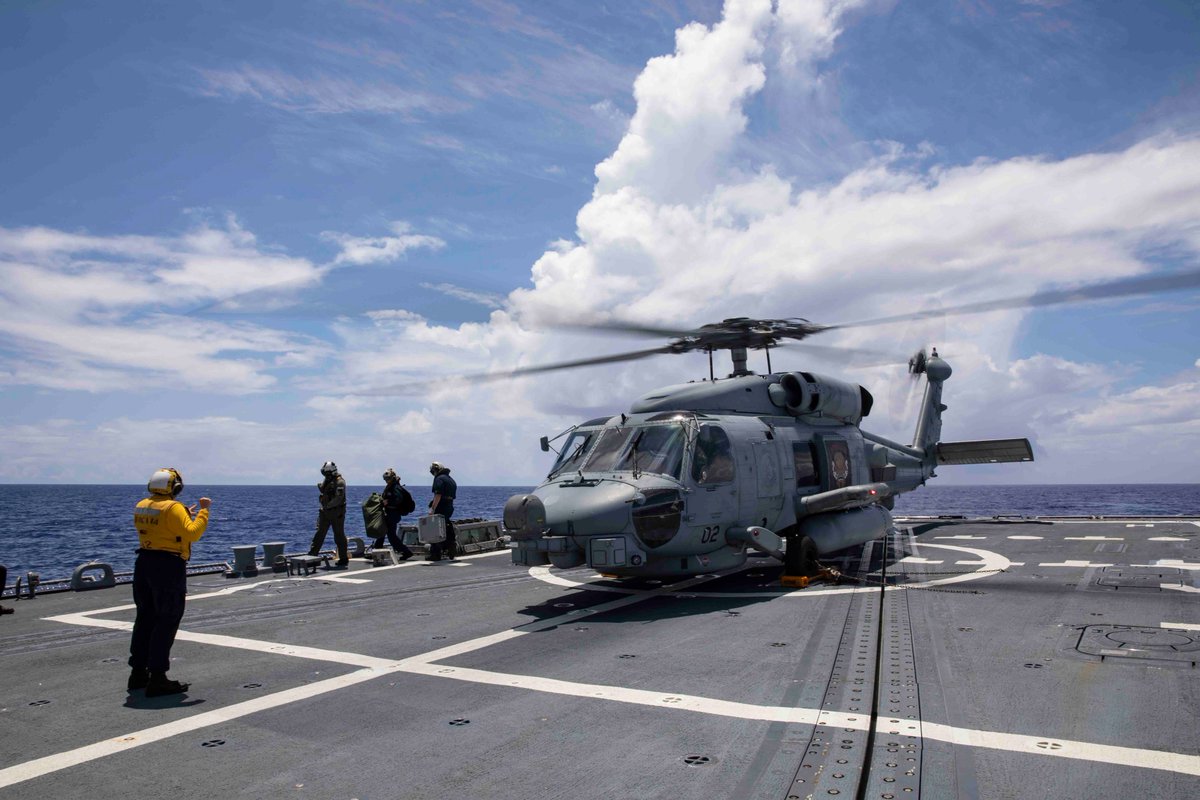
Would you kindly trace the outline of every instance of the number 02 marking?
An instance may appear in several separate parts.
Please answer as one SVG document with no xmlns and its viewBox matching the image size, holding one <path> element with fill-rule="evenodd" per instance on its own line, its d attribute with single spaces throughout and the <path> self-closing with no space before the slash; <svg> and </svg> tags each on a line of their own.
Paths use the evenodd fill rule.
<svg viewBox="0 0 1200 800">
<path fill-rule="evenodd" d="M 701 543 L 709 543 L 717 541 L 721 531 L 720 526 L 705 526 L 702 530 Z"/>
</svg>

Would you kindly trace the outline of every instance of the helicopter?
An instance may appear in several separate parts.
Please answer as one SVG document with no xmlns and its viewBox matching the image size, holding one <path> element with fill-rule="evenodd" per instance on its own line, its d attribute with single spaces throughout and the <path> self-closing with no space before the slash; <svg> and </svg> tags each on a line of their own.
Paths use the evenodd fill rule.
<svg viewBox="0 0 1200 800">
<path fill-rule="evenodd" d="M 504 506 L 503 521 L 514 564 L 522 566 L 588 567 L 610 577 L 683 577 L 740 568 L 754 550 L 784 562 L 783 584 L 801 587 L 824 571 L 817 558 L 883 537 L 891 528 L 895 497 L 924 485 L 940 466 L 1031 462 L 1035 458 L 1028 438 L 942 442 L 943 387 L 953 370 L 935 349 L 918 351 L 908 359 L 908 373 L 925 384 L 912 441 L 905 445 L 861 428 L 875 401 L 870 391 L 861 385 L 807 371 L 772 372 L 770 353 L 782 345 L 828 354 L 859 357 L 871 351 L 809 345 L 802 340 L 830 331 L 1008 309 L 1031 308 L 1190 289 L 1200 286 L 1200 270 L 1137 277 L 836 325 L 817 324 L 801 318 L 767 319 L 733 318 L 695 328 L 667 328 L 620 321 L 565 325 L 559 327 L 668 338 L 668 343 L 654 348 L 468 376 L 472 383 L 699 350 L 709 355 L 709 379 L 653 390 L 633 402 L 629 410 L 580 423 L 539 444 L 546 453 L 559 438 L 566 437 L 546 478 L 530 492 L 511 496 Z M 734 368 L 726 378 L 715 377 L 713 355 L 728 350 Z M 747 367 L 749 350 L 765 351 L 768 373 L 756 374 Z M 412 391 L 411 384 L 378 392 Z"/>
<path fill-rule="evenodd" d="M 748 349 L 768 350 L 784 338 L 802 338 L 824 329 L 803 319 L 769 320 L 734 318 L 686 332 L 672 340 L 670 352 L 729 350 L 734 368 L 729 377 L 656 389 L 635 401 L 629 411 L 572 426 L 547 478 L 530 493 L 513 496 L 504 507 L 504 527 L 514 543 L 512 562 L 522 566 L 588 567 L 614 577 L 680 577 L 740 567 L 754 550 L 784 561 L 784 584 L 804 585 L 822 571 L 817 557 L 879 538 L 891 528 L 895 496 L 924 484 L 939 465 L 1033 461 L 1028 439 L 941 443 L 942 386 L 953 370 L 936 352 L 914 354 L 908 369 L 927 381 L 913 441 L 908 446 L 864 431 L 859 424 L 871 411 L 874 397 L 865 387 L 808 371 L 756 374 L 747 368 Z M 542 437 L 541 448 L 549 452 L 552 439 Z"/>
</svg>

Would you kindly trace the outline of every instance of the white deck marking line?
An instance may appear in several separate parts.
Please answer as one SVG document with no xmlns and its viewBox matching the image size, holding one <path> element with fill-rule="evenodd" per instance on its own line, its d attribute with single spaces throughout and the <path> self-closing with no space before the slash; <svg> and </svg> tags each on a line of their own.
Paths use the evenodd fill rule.
<svg viewBox="0 0 1200 800">
<path fill-rule="evenodd" d="M 1124 537 L 1089 536 L 1084 536 L 1080 537 L 1063 537 L 1063 541 L 1124 541 Z"/>
<path fill-rule="evenodd" d="M 520 637 L 524 632 L 513 629 L 397 661 L 371 659 L 380 665 L 258 698 L 0 770 L 0 788 L 146 744 L 302 700 L 379 677 L 398 672 L 520 688 L 554 694 L 629 703 L 743 719 L 804 724 L 822 724 L 866 730 L 870 715 L 817 709 L 757 705 L 693 696 L 445 666 L 432 663 Z M 876 727 L 879 732 L 914 736 L 968 746 L 1119 764 L 1200 776 L 1200 757 L 1136 748 L 1119 747 L 1045 737 L 965 729 L 933 723 L 881 718 Z M 531 631 L 560 624 L 566 615 L 528 624 Z M 611 608 L 640 602 L 644 596 L 630 596 L 603 605 Z M 206 637 L 213 645 L 228 646 L 233 637 Z M 1059 745 L 1061 749 L 1040 749 L 1048 741 Z M 88 620 L 84 625 L 110 621 Z M 654 593 L 673 591 L 668 587 Z"/>
<path fill-rule="evenodd" d="M 923 557 L 915 556 L 908 556 L 895 563 L 924 564 L 932 564 L 936 565 L 945 563 L 941 560 L 931 560 Z M 966 562 L 957 562 L 961 564 Z"/>
<path fill-rule="evenodd" d="M 1160 588 L 1190 593 L 1200 593 L 1200 588 L 1189 586 L 1183 586 L 1168 584 L 1160 584 Z"/>
<path fill-rule="evenodd" d="M 25 762 L 0 770 L 0 789 L 78 765 L 203 728 L 228 722 L 250 714 L 298 702 L 382 676 L 402 669 L 397 662 L 394 667 L 388 670 L 364 669 L 202 713 L 195 714 L 173 722 L 136 731 L 92 744 Z"/>
<path fill-rule="evenodd" d="M 1163 524 L 1164 520 L 1160 518 L 1153 520 L 1134 520 L 1113 518 L 1105 519 L 1083 519 L 1073 520 L 1061 519 L 1047 520 L 1043 518 L 1041 523 L 1056 525 L 1123 525 L 1127 527 L 1131 524 L 1138 526 L 1152 526 L 1156 523 Z M 1188 520 L 1180 519 L 1170 521 L 1186 524 Z"/>
<path fill-rule="evenodd" d="M 1067 560 L 1063 562 L 1043 562 L 1038 564 L 1039 567 L 1055 567 L 1078 568 L 1111 567 L 1115 565 L 1108 563 L 1093 563 L 1088 561 L 1078 560 Z"/>
<path fill-rule="evenodd" d="M 992 551 L 980 550 L 962 546 L 933 544 L 925 542 L 922 547 L 944 549 L 970 554 L 979 557 L 984 568 L 961 575 L 890 587 L 886 591 L 897 591 L 912 588 L 921 588 L 978 579 L 998 571 L 1005 570 L 1013 564 L 1005 557 Z M 834 594 L 877 592 L 878 586 L 767 591 L 763 592 L 726 592 L 692 591 L 687 593 L 697 597 L 742 599 L 760 597 L 808 598 Z M 549 567 L 539 566 L 529 568 L 529 574 L 533 577 L 551 584 L 572 588 L 630 594 L 641 590 L 596 585 L 571 579 L 551 573 Z"/>
<path fill-rule="evenodd" d="M 1200 624 L 1196 624 L 1173 622 L 1160 622 L 1160 628 L 1194 631 L 1200 631 Z"/>
<path fill-rule="evenodd" d="M 175 735 L 307 698 L 395 672 L 408 672 L 490 684 L 516 686 L 560 694 L 607 699 L 745 718 L 865 728 L 868 715 L 803 708 L 758 706 L 727 701 L 561 681 L 436 665 L 431 662 L 470 652 L 519 637 L 527 632 L 549 628 L 576 617 L 568 614 L 450 646 L 375 668 L 369 668 L 197 715 L 160 726 L 0 770 L 0 788 Z M 1200 776 L 1200 757 L 1135 748 L 1126 748 L 1067 740 L 957 728 L 933 723 L 891 719 L 877 723 L 878 731 L 910 735 L 970 746 L 1142 767 Z M 583 613 L 599 613 L 722 576 L 700 576 L 641 594 L 629 596 L 587 609 Z M 129 624 L 115 621 L 90 619 L 82 613 L 59 620 L 101 627 Z M 211 644 L 230 646 L 235 637 L 203 635 Z M 1047 749 L 1053 743 L 1061 749 Z"/>
<path fill-rule="evenodd" d="M 1012 540 L 1041 540 L 1045 537 L 1038 536 L 1028 535 L 1011 535 L 1006 537 L 1007 539 Z"/>
<path fill-rule="evenodd" d="M 395 664 L 395 659 L 384 659 L 337 651 L 246 638 L 179 630 L 175 639 L 224 647 L 331 662 L 369 668 L 383 668 Z M 90 618 L 83 614 L 68 614 L 44 619 L 50 621 L 115 630 L 132 630 L 133 622 Z"/>
<path fill-rule="evenodd" d="M 1160 542 L 1185 542 L 1190 540 L 1188 538 L 1184 537 L 1160 536 L 1162 537 L 1151 537 L 1147 539 L 1147 541 Z"/>
<path fill-rule="evenodd" d="M 1074 740 L 958 728 L 937 723 L 923 723 L 924 738 L 967 746 L 1044 756 L 1127 766 L 1200 776 L 1200 757 L 1165 751 L 1098 744 Z"/>
<path fill-rule="evenodd" d="M 870 714 L 781 706 L 763 706 L 683 694 L 634 689 L 602 684 L 587 684 L 533 676 L 493 672 L 476 669 L 425 664 L 405 667 L 405 671 L 469 682 L 511 687 L 553 694 L 626 703 L 750 720 L 824 725 L 865 730 L 869 726 Z M 1152 769 L 1200 776 L 1200 757 L 1150 749 L 1113 746 L 1047 736 L 1038 736 L 969 729 L 916 720 L 879 718 L 875 730 L 884 734 L 907 735 L 966 746 Z"/>
<path fill-rule="evenodd" d="M 1131 567 L 1164 567 L 1188 570 L 1200 570 L 1200 563 L 1191 563 L 1176 559 L 1160 559 L 1148 564 L 1132 564 Z"/>
<path fill-rule="evenodd" d="M 615 586 L 593 585 L 591 581 L 605 579 L 598 573 L 593 573 L 594 577 L 585 582 L 579 582 L 568 579 L 551 572 L 550 566 L 535 566 L 529 568 L 528 572 L 531 577 L 549 584 L 570 588 L 586 587 L 588 591 L 597 591 L 624 594 L 628 594 L 638 591 Z"/>
<path fill-rule="evenodd" d="M 642 594 L 625 597 L 583 610 L 578 614 L 565 614 L 438 649 L 399 661 L 380 659 L 352 653 L 305 648 L 233 637 L 179 631 L 177 638 L 221 646 L 346 663 L 367 663 L 371 666 L 345 675 L 286 690 L 179 720 L 19 764 L 0 770 L 0 788 L 205 727 L 229 721 L 261 711 L 285 705 L 396 672 L 433 675 L 444 677 L 458 669 L 431 665 L 432 661 L 450 658 L 514 639 L 530 632 L 551 628 L 566 621 L 640 602 L 650 597 L 682 589 L 729 574 L 729 572 L 692 578 Z M 45 618 L 53 621 L 96 627 L 125 630 L 131 629 L 133 623 L 89 618 L 89 612 Z"/>
<path fill-rule="evenodd" d="M 984 540 L 989 538 L 985 536 L 963 535 L 954 535 L 950 536 L 937 536 L 932 538 L 940 540 Z"/>
<path fill-rule="evenodd" d="M 268 584 L 301 580 L 326 580 L 345 583 L 360 582 L 370 582 L 371 579 L 361 579 L 338 576 L 313 575 L 309 576 L 293 576 L 281 578 L 272 578 L 240 584 L 222 589 L 204 593 L 186 596 L 189 602 L 215 597 L 227 596 L 242 591 L 258 588 Z M 81 612 L 77 614 L 63 616 L 78 616 L 87 617 L 136 609 L 135 603 L 121 605 Z M 371 569 L 372 573 L 413 566 L 426 562 L 411 560 L 403 563 Z M 460 556 L 459 560 L 485 558 L 507 553 L 506 549 L 483 553 Z M 51 617 L 43 619 L 57 619 Z"/>
<path fill-rule="evenodd" d="M 983 565 L 987 563 L 981 560 L 959 560 L 955 561 L 955 565 Z"/>
<path fill-rule="evenodd" d="M 381 567 L 372 567 L 363 571 L 373 574 L 401 568 L 406 568 L 432 563 L 414 556 L 413 558 L 397 564 L 386 565 Z M 509 548 L 500 548 L 498 549 L 484 552 L 458 556 L 457 560 L 461 562 L 510 554 Z"/>
</svg>

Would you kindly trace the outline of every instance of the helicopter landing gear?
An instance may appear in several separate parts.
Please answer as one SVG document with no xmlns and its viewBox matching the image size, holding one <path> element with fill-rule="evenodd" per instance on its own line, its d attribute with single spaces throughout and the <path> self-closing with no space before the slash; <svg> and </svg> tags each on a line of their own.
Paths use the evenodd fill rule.
<svg viewBox="0 0 1200 800">
<path fill-rule="evenodd" d="M 837 583 L 842 575 L 835 569 L 821 565 L 817 558 L 818 550 L 812 538 L 806 535 L 800 536 L 794 535 L 788 537 L 788 546 L 785 552 L 784 571 L 781 582 L 784 587 L 805 588 L 811 583 L 822 580 Z"/>
</svg>

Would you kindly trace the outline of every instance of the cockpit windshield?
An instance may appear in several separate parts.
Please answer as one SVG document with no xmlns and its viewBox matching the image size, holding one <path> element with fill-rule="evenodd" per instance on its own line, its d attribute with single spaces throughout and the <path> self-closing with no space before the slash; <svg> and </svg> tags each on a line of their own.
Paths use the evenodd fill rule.
<svg viewBox="0 0 1200 800">
<path fill-rule="evenodd" d="M 685 428 L 681 425 L 648 425 L 612 428 L 604 430 L 581 468 L 588 472 L 615 472 L 622 471 L 655 473 L 680 478 L 686 439 Z"/>
</svg>

